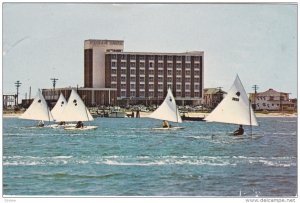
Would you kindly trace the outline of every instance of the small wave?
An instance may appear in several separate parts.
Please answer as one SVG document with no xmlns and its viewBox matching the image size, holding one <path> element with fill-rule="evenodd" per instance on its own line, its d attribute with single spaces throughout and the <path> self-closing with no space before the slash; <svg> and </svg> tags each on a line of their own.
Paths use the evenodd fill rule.
<svg viewBox="0 0 300 203">
<path fill-rule="evenodd" d="M 3 156 L 3 165 L 7 166 L 22 165 L 62 165 L 73 164 L 77 165 L 84 164 L 111 165 L 136 166 L 149 166 L 172 165 L 197 165 L 220 166 L 236 166 L 240 164 L 261 164 L 266 166 L 279 167 L 292 167 L 297 165 L 297 157 L 257 157 L 235 156 L 121 156 L 113 155 L 111 156 L 96 156 L 80 157 L 66 156 L 44 157 L 18 156 Z"/>
</svg>

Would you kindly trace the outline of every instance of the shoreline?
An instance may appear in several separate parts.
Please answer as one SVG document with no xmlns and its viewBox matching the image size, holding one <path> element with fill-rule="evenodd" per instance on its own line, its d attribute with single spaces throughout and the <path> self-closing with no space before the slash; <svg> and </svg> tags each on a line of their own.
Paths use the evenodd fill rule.
<svg viewBox="0 0 300 203">
<path fill-rule="evenodd" d="M 283 113 L 276 112 L 272 113 L 255 113 L 256 117 L 286 117 L 284 118 L 289 117 L 293 118 L 297 117 L 297 113 Z M 191 112 L 187 113 L 184 115 L 191 117 L 206 117 L 209 113 Z M 4 113 L 3 111 L 2 118 L 13 118 L 18 117 L 23 113 Z M 140 116 L 141 118 L 146 117 L 152 113 L 153 112 L 140 112 Z M 126 112 L 127 114 L 132 113 L 130 112 Z"/>
</svg>

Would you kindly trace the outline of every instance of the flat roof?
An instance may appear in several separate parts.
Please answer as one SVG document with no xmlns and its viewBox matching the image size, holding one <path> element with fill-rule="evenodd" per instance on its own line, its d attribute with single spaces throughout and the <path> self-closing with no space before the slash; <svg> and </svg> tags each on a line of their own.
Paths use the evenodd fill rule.
<svg viewBox="0 0 300 203">
<path fill-rule="evenodd" d="M 204 53 L 204 51 L 191 51 L 178 53 L 164 52 L 109 52 L 109 51 L 104 54 L 124 54 L 141 55 L 203 55 Z"/>
</svg>

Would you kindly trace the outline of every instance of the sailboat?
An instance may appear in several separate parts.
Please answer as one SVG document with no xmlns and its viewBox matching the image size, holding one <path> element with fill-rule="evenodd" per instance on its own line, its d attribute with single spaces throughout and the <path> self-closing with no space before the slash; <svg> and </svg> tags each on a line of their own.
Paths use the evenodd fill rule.
<svg viewBox="0 0 300 203">
<path fill-rule="evenodd" d="M 94 120 L 89 111 L 80 97 L 74 89 L 72 89 L 68 102 L 61 114 L 60 114 L 55 118 L 57 122 L 63 121 L 65 122 L 92 121 Z M 96 126 L 84 126 L 80 128 L 76 128 L 75 126 L 70 126 L 63 128 L 66 130 L 84 130 L 95 129 L 98 127 Z"/>
<path fill-rule="evenodd" d="M 51 111 L 52 114 L 55 121 L 57 121 L 57 117 L 58 119 L 62 114 L 67 104 L 67 100 L 65 98 L 62 93 L 61 93 L 58 100 L 57 101 L 55 105 Z M 52 127 L 56 127 L 54 128 L 61 126 L 65 126 L 65 122 L 63 121 L 62 121 L 57 124 L 52 125 Z"/>
<path fill-rule="evenodd" d="M 180 114 L 176 105 L 176 102 L 172 93 L 171 89 L 169 87 L 168 92 L 164 101 L 153 113 L 148 116 L 150 118 L 162 120 L 179 123 L 182 123 L 182 120 Z M 178 129 L 183 129 L 183 127 L 175 126 L 177 127 L 163 128 L 155 128 L 153 129 L 159 130 Z"/>
<path fill-rule="evenodd" d="M 238 75 L 237 75 L 235 80 L 232 86 L 223 100 L 219 104 L 205 119 L 206 121 L 211 122 L 217 122 L 233 124 L 242 125 L 249 125 L 251 128 L 251 136 L 252 134 L 252 126 L 259 126 L 255 115 L 248 98 L 245 90 Z"/>
<path fill-rule="evenodd" d="M 67 102 L 65 98 L 62 93 L 61 93 L 59 98 L 55 105 L 51 111 L 51 112 L 53 116 L 54 120 L 58 120 L 55 118 L 57 118 L 61 115 L 67 104 Z"/>
<path fill-rule="evenodd" d="M 32 103 L 29 107 L 19 118 L 21 119 L 38 120 L 43 123 L 43 121 L 53 121 L 53 117 L 43 96 L 40 90 L 39 89 L 37 95 L 34 99 Z M 44 127 L 42 126 L 37 126 L 40 127 Z"/>
</svg>

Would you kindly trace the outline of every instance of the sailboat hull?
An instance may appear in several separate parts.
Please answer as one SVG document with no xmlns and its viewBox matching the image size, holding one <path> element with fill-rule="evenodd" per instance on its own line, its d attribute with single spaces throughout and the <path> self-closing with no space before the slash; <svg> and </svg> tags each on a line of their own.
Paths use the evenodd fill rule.
<svg viewBox="0 0 300 203">
<path fill-rule="evenodd" d="M 160 127 L 162 128 L 152 128 L 152 130 L 181 130 L 185 128 L 183 127 L 174 127 L 168 128 L 164 128 Z"/>
<path fill-rule="evenodd" d="M 65 127 L 64 129 L 70 131 L 81 131 L 90 130 L 94 130 L 98 128 L 98 126 L 85 126 L 82 128 L 69 127 Z"/>
</svg>

